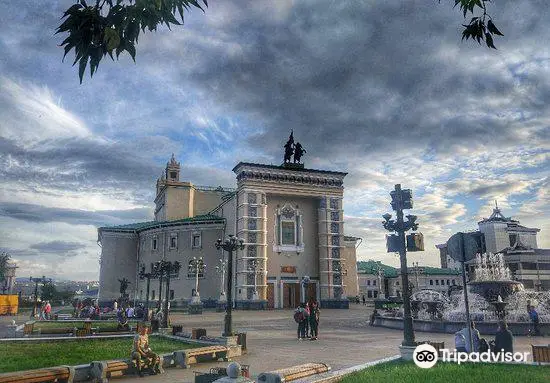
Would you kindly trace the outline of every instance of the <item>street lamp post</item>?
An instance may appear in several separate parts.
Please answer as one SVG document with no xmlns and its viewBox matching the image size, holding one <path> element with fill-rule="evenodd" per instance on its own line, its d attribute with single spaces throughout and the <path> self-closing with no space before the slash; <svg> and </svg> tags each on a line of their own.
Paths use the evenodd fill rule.
<svg viewBox="0 0 550 383">
<path fill-rule="evenodd" d="M 189 271 L 195 274 L 195 294 L 192 298 L 192 303 L 196 304 L 200 304 L 199 281 L 199 275 L 204 273 L 206 266 L 204 262 L 202 257 L 197 258 L 193 257 L 189 264 Z"/>
<path fill-rule="evenodd" d="M 223 259 L 219 259 L 218 264 L 215 268 L 218 273 L 220 273 L 221 277 L 221 283 L 220 296 L 219 300 L 220 302 L 224 302 L 226 301 L 225 282 L 225 274 L 227 267 L 227 261 Z"/>
<path fill-rule="evenodd" d="M 406 252 L 405 232 L 409 230 L 417 230 L 418 226 L 416 222 L 417 217 L 413 215 L 407 215 L 407 222 L 403 218 L 403 209 L 412 209 L 412 191 L 409 189 L 402 190 L 400 184 L 396 184 L 394 189 L 390 194 L 392 198 L 391 206 L 396 212 L 397 220 L 391 220 L 391 214 L 387 213 L 383 215 L 384 220 L 383 225 L 385 229 L 391 232 L 397 232 L 398 245 L 397 246 L 400 257 L 400 266 L 403 290 L 404 322 L 404 339 L 401 345 L 412 347 L 416 345 L 415 341 L 411 311 L 408 276 Z"/>
<path fill-rule="evenodd" d="M 35 317 L 36 317 L 37 311 L 37 305 L 38 295 L 37 297 L 38 291 L 38 284 L 41 283 L 44 285 L 49 282 L 53 282 L 51 278 L 45 278 L 47 277 L 43 276 L 40 278 L 33 278 L 32 276 L 28 279 L 30 279 L 31 283 L 35 283 L 34 296 L 34 303 L 33 310 L 31 315 L 31 319 Z"/>
<path fill-rule="evenodd" d="M 177 261 L 173 262 L 162 260 L 154 263 L 153 266 L 153 274 L 159 277 L 161 287 L 163 278 L 166 278 L 166 292 L 165 296 L 164 307 L 162 305 L 162 290 L 159 290 L 159 309 L 163 309 L 164 313 L 162 317 L 162 327 L 167 328 L 169 321 L 169 310 L 170 288 L 170 281 L 172 274 L 178 274 L 181 267 L 181 263 Z"/>
<path fill-rule="evenodd" d="M 149 306 L 150 284 L 150 280 L 155 277 L 153 271 L 149 272 L 149 273 L 145 272 L 145 266 L 143 263 L 139 272 L 139 278 L 143 280 L 143 279 L 147 279 L 146 292 L 145 314 L 145 317 L 147 321 L 149 318 Z"/>
<path fill-rule="evenodd" d="M 237 249 L 244 250 L 244 240 L 236 237 L 230 234 L 224 242 L 222 239 L 218 239 L 215 245 L 218 250 L 222 249 L 228 252 L 228 259 L 227 264 L 228 268 L 227 289 L 227 298 L 226 313 L 224 321 L 224 331 L 223 336 L 229 337 L 233 335 L 232 324 L 232 283 L 233 273 L 232 269 L 233 257 L 233 252 L 237 250 Z"/>
</svg>

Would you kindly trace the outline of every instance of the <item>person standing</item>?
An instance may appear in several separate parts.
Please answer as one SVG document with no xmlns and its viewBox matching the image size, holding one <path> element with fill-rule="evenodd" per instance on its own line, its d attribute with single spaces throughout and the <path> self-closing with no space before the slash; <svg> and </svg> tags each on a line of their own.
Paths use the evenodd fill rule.
<svg viewBox="0 0 550 383">
<path fill-rule="evenodd" d="M 311 333 L 311 340 L 317 340 L 318 336 L 319 314 L 320 312 L 319 307 L 317 302 L 311 299 L 310 304 L 310 308 L 309 325 Z"/>
<path fill-rule="evenodd" d="M 513 353 L 513 336 L 511 332 L 508 328 L 506 321 L 500 321 L 498 330 L 495 336 L 495 344 L 493 352 L 508 352 Z"/>
<path fill-rule="evenodd" d="M 366 298 L 364 294 L 363 293 L 362 298 L 363 305 L 366 305 Z"/>
<path fill-rule="evenodd" d="M 306 303 L 304 308 L 305 310 L 304 332 L 305 335 L 304 338 L 310 338 L 310 331 L 309 320 L 311 311 L 309 303 L 310 302 Z"/>
<path fill-rule="evenodd" d="M 471 352 L 477 352 L 479 351 L 480 339 L 480 335 L 479 331 L 475 328 L 475 322 L 472 321 L 471 323 L 472 345 L 472 349 L 470 349 L 469 334 L 469 332 L 467 326 L 468 325 L 458 332 L 464 337 L 465 341 L 465 348 L 466 352 L 470 353 Z M 456 342 L 456 336 L 455 338 L 455 344 Z"/>
<path fill-rule="evenodd" d="M 46 320 L 50 320 L 51 318 L 51 305 L 49 301 L 46 301 L 44 308 L 44 316 Z"/>
<path fill-rule="evenodd" d="M 530 318 L 533 323 L 534 336 L 535 335 L 537 336 L 540 335 L 540 330 L 539 326 L 540 322 L 539 316 L 534 306 L 530 306 L 529 314 Z"/>
<path fill-rule="evenodd" d="M 306 317 L 305 304 L 301 303 L 295 311 L 294 314 L 294 319 L 295 321 L 298 325 L 297 334 L 298 340 L 303 340 L 305 337 L 305 325 Z"/>
</svg>

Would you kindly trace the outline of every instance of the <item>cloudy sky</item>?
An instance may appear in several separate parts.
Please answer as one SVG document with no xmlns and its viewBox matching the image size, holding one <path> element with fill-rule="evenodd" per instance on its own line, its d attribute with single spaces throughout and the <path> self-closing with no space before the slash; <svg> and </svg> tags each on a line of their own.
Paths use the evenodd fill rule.
<svg viewBox="0 0 550 383">
<path fill-rule="evenodd" d="M 234 186 L 233 166 L 239 161 L 280 164 L 283 145 L 291 129 L 307 150 L 306 167 L 347 171 L 345 198 L 346 233 L 364 238 L 358 250 L 359 259 L 378 259 L 397 266 L 397 256 L 385 253 L 381 215 L 389 210 L 389 192 L 397 182 L 415 192 L 415 207 L 428 250 L 410 255 L 409 260 L 438 265 L 436 245 L 458 230 L 475 229 L 477 220 L 490 214 L 496 198 L 505 215 L 518 219 L 526 226 L 541 228 L 538 245 L 550 248 L 550 49 L 550 12 L 546 0 L 499 0 L 490 11 L 505 37 L 496 39 L 497 51 L 460 41 L 462 18 L 451 1 L 421 0 L 356 1 L 312 0 L 210 1 L 205 14 L 197 10 L 187 14 L 185 26 L 140 35 L 135 65 L 126 54 L 117 62 L 103 60 L 93 80 L 87 75 L 81 86 L 70 56 L 62 63 L 61 35 L 53 35 L 62 14 L 74 1 L 25 0 L 6 2 L 0 14 L 0 244 L 19 263 L 19 276 L 44 275 L 60 278 L 98 279 L 97 227 L 152 219 L 155 181 L 172 153 L 182 162 L 182 178 L 200 185 Z"/>
</svg>

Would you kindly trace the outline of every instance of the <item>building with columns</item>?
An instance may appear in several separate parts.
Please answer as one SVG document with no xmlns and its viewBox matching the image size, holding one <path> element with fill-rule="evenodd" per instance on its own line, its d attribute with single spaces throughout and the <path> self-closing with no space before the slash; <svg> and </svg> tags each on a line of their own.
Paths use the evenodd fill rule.
<svg viewBox="0 0 550 383">
<path fill-rule="evenodd" d="M 480 253 L 500 253 L 515 279 L 523 283 L 526 289 L 550 291 L 550 249 L 544 249 L 538 248 L 537 240 L 538 228 L 531 228 L 521 225 L 519 221 L 504 216 L 496 203 L 491 216 L 478 222 L 478 230 L 473 233 L 480 238 Z M 453 260 L 447 252 L 447 244 L 436 245 L 440 252 L 441 266 L 457 270 L 461 267 L 460 262 Z M 471 272 L 474 260 L 466 263 Z"/>
<path fill-rule="evenodd" d="M 156 181 L 155 221 L 98 228 L 98 242 L 102 249 L 100 273 L 100 301 L 104 302 L 120 298 L 119 279 L 126 278 L 131 282 L 127 292 L 131 300 L 146 301 L 146 281 L 139 278 L 139 268 L 149 271 L 153 263 L 159 260 L 178 261 L 183 265 L 179 273 L 172 276 L 168 294 L 173 305 L 190 300 L 196 276 L 188 267 L 193 258 L 202 258 L 207 268 L 199 276 L 199 292 L 202 300 L 217 300 L 222 289 L 220 274 L 215 271 L 216 264 L 226 255 L 215 248 L 216 239 L 232 234 L 244 240 L 245 249 L 233 255 L 233 294 L 236 308 L 294 308 L 305 299 L 316 298 L 323 307 L 348 307 L 347 296 L 355 296 L 358 292 L 355 246 L 359 239 L 345 236 L 343 213 L 344 172 L 308 169 L 303 164 L 287 162 L 280 166 L 240 162 L 233 168 L 237 183 L 236 188 L 202 187 L 180 180 L 180 165 L 172 155 L 162 177 Z M 166 286 L 162 287 L 159 280 L 151 280 L 149 298 L 154 301 L 166 295 Z"/>
</svg>

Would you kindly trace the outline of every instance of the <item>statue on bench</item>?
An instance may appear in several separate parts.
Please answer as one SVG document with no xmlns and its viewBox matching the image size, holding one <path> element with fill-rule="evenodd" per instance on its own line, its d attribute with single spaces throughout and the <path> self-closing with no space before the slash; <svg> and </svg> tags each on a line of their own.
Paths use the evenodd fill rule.
<svg viewBox="0 0 550 383">
<path fill-rule="evenodd" d="M 158 374 L 163 373 L 160 356 L 153 352 L 149 346 L 148 334 L 150 331 L 150 327 L 144 323 L 139 326 L 139 333 L 134 338 L 132 357 L 132 361 L 135 365 L 140 376 L 144 375 L 145 370 L 149 370 L 153 374 Z"/>
</svg>

